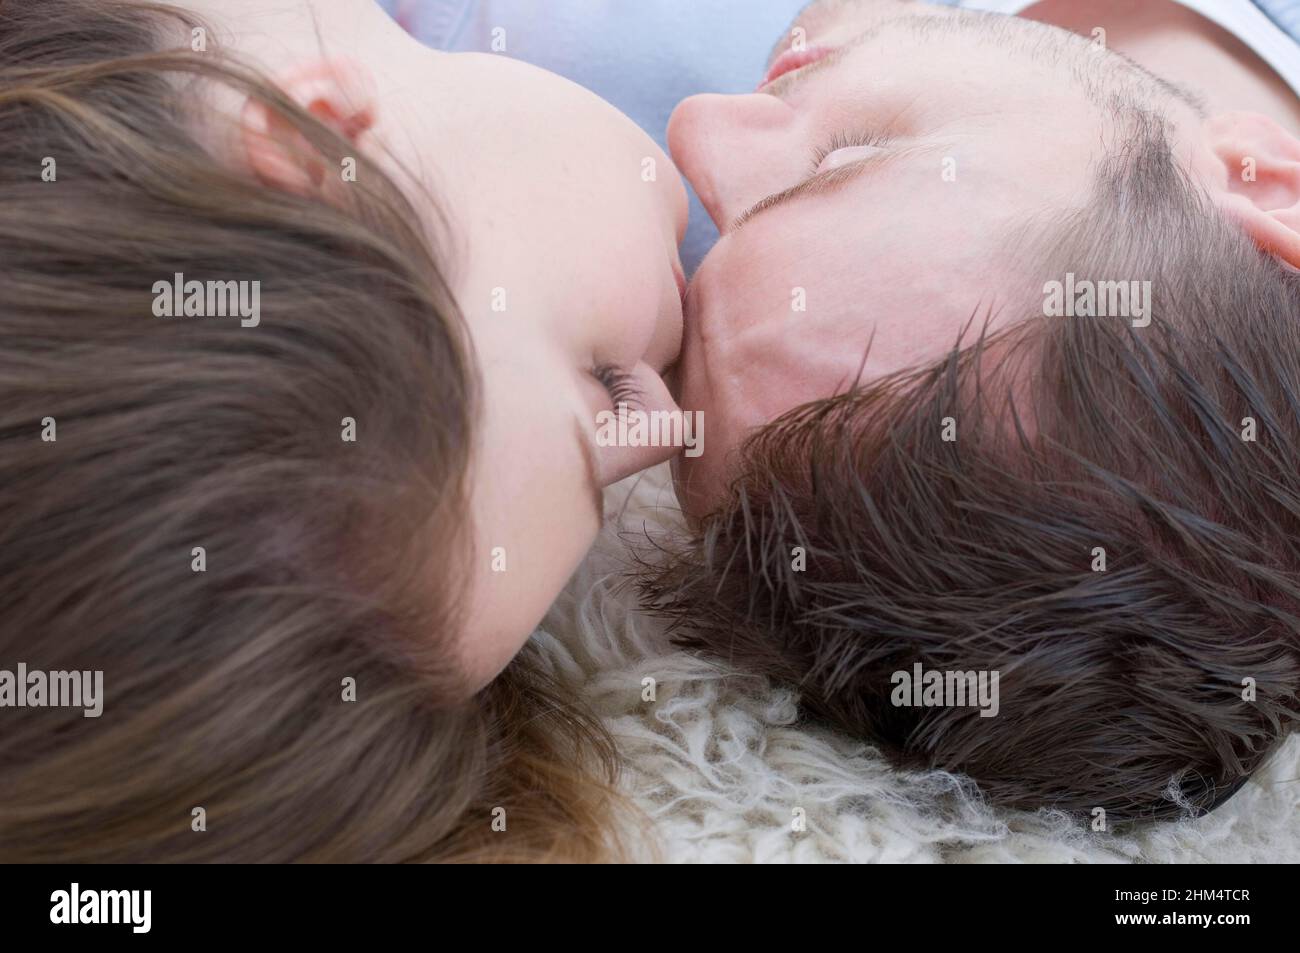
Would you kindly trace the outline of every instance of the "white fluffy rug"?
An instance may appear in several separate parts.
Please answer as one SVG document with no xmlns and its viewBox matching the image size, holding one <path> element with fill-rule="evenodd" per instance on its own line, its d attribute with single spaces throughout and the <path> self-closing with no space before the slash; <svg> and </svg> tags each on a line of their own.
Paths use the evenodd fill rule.
<svg viewBox="0 0 1300 953">
<path fill-rule="evenodd" d="M 681 524 L 666 465 L 611 489 L 605 497 L 610 524 L 536 636 L 577 693 L 598 712 L 617 740 L 626 764 L 622 788 L 653 821 L 660 859 L 691 862 L 1292 862 L 1300 860 L 1300 737 L 1293 737 L 1272 764 L 1218 811 L 1199 820 L 1151 825 L 1129 836 L 1090 833 L 1059 815 L 992 810 L 958 777 L 942 773 L 910 774 L 895 771 L 870 746 L 801 719 L 794 693 L 671 646 L 659 622 L 636 608 L 635 594 L 626 583 L 627 551 L 619 533 L 640 534 Z M 645 678 L 654 678 L 655 701 L 642 701 Z M 794 830 L 801 816 L 805 830 Z"/>
</svg>

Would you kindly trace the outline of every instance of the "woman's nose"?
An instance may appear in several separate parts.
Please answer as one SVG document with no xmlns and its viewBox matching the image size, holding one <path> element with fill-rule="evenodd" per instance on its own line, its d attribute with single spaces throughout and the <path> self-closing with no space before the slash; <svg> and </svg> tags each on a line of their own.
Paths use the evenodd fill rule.
<svg viewBox="0 0 1300 953">
<path fill-rule="evenodd" d="M 783 101 L 768 94 L 728 95 L 706 94 L 690 97 L 679 104 L 672 114 L 668 129 L 668 143 L 675 162 L 692 185 L 720 232 L 725 233 L 742 213 L 763 198 L 789 187 L 790 157 L 797 154 L 792 137 L 796 113 Z"/>
</svg>

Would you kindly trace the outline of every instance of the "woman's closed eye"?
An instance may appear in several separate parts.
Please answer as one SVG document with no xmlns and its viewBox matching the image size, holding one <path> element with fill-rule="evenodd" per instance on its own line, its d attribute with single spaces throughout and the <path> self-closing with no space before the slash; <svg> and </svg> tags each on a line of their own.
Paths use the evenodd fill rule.
<svg viewBox="0 0 1300 953">
<path fill-rule="evenodd" d="M 613 407 L 617 409 L 621 405 L 635 409 L 640 408 L 644 396 L 644 392 L 634 372 L 614 364 L 602 364 L 592 369 L 592 375 L 608 393 Z"/>
</svg>

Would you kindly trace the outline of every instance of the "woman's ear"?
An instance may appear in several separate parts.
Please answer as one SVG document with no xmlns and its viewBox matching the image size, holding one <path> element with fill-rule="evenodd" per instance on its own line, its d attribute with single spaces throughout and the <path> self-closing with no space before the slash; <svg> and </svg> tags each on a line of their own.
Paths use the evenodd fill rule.
<svg viewBox="0 0 1300 953">
<path fill-rule="evenodd" d="M 1266 116 L 1252 113 L 1228 113 L 1212 117 L 1203 124 L 1204 141 L 1215 161 L 1209 184 L 1216 203 L 1231 218 L 1262 248 L 1295 267 L 1300 267 L 1300 139 Z"/>
<path fill-rule="evenodd" d="M 276 85 L 291 99 L 317 119 L 359 147 L 374 124 L 377 104 L 371 75 L 362 64 L 346 59 L 327 59 L 301 65 L 276 78 Z M 297 129 L 260 100 L 249 98 L 242 109 L 240 127 L 242 149 L 249 168 L 264 182 L 297 194 L 317 194 L 325 183 L 326 169 L 319 156 Z"/>
</svg>

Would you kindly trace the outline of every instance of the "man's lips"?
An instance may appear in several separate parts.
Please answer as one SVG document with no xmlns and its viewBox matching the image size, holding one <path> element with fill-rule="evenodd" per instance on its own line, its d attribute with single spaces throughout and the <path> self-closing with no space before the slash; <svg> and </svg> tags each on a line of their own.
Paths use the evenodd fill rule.
<svg viewBox="0 0 1300 953">
<path fill-rule="evenodd" d="M 760 91 L 778 78 L 806 66 L 823 58 L 834 51 L 834 47 L 822 46 L 812 46 L 801 50 L 787 50 L 775 59 L 758 88 Z"/>
</svg>

